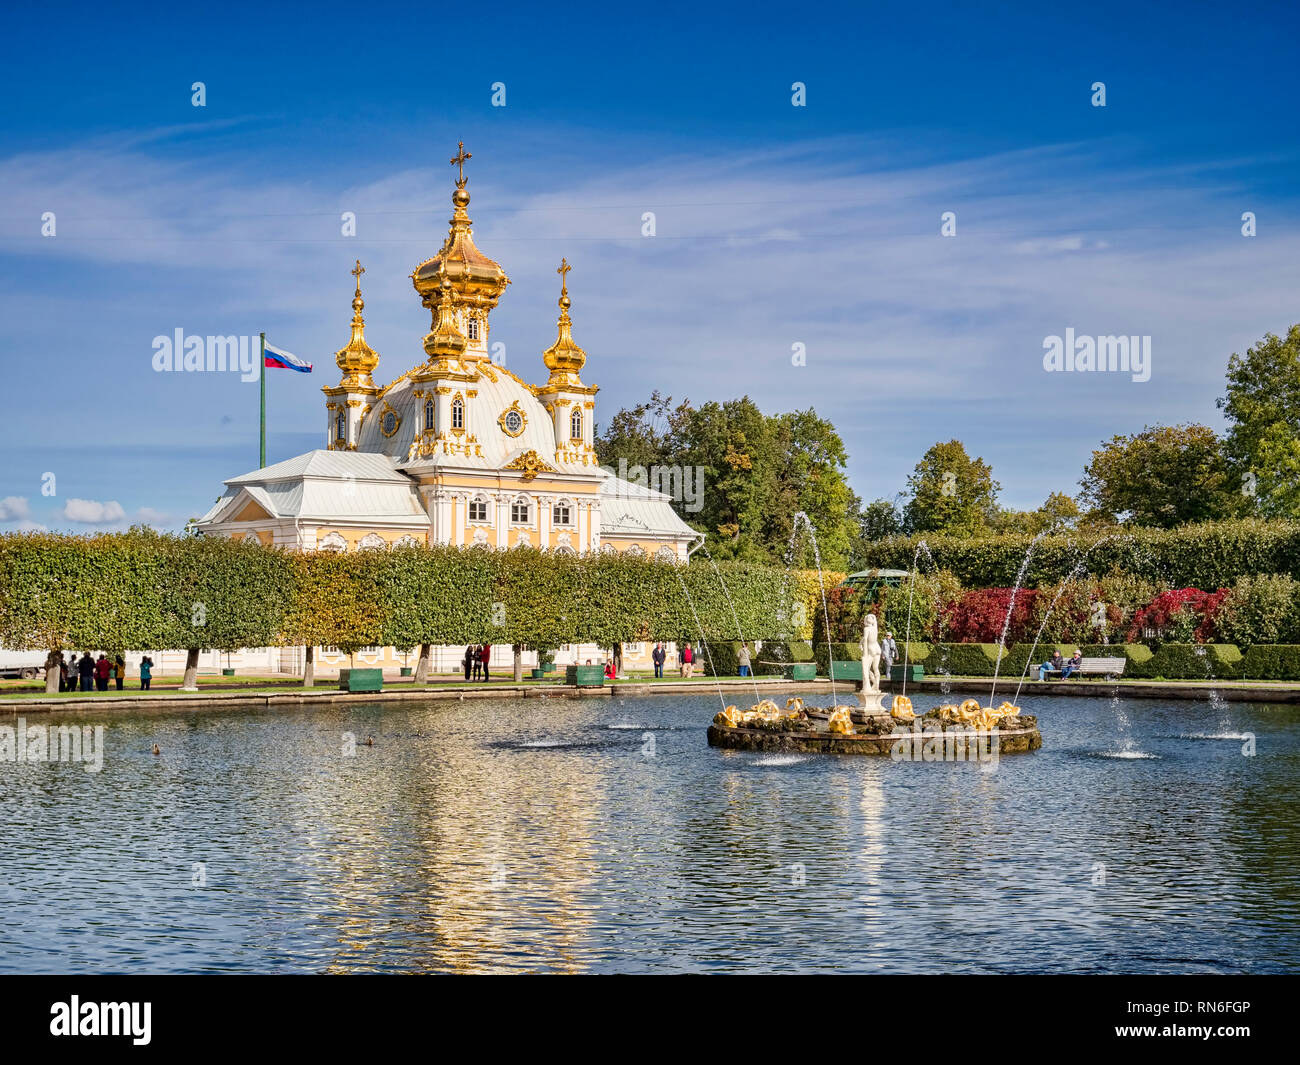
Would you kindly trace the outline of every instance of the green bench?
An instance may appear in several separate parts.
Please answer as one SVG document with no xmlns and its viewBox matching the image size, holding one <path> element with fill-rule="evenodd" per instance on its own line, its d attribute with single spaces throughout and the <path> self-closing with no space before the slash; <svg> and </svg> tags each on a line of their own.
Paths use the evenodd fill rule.
<svg viewBox="0 0 1300 1065">
<path fill-rule="evenodd" d="M 838 681 L 859 681 L 863 680 L 862 662 L 858 660 L 848 660 L 844 661 L 836 660 L 831 663 L 831 679 Z"/>
<path fill-rule="evenodd" d="M 383 681 L 382 669 L 377 668 L 353 668 L 339 670 L 339 690 L 354 693 L 372 693 L 382 691 Z"/>
<path fill-rule="evenodd" d="M 916 682 L 924 679 L 924 666 L 913 664 L 906 665 L 896 664 L 890 669 L 890 680 L 895 683 L 900 683 L 905 680 L 909 682 Z"/>
<path fill-rule="evenodd" d="M 816 664 L 812 662 L 785 663 L 784 672 L 786 680 L 801 681 L 810 681 L 816 679 Z"/>
<path fill-rule="evenodd" d="M 568 665 L 565 672 L 565 684 L 586 687 L 598 687 L 604 685 L 605 678 L 604 665 Z"/>
</svg>

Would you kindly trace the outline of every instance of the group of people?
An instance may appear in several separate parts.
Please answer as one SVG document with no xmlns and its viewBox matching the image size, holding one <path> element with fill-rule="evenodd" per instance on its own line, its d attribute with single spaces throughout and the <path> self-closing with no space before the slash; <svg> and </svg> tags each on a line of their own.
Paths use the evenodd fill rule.
<svg viewBox="0 0 1300 1065">
<path fill-rule="evenodd" d="M 90 691 L 94 690 L 108 691 L 110 680 L 114 682 L 116 690 L 123 691 L 126 672 L 126 664 L 123 655 L 118 655 L 111 659 L 104 653 L 100 653 L 97 660 L 85 651 L 79 660 L 73 651 L 66 659 L 60 658 L 59 688 L 60 692 Z M 143 656 L 140 666 L 141 690 L 150 690 L 153 664 L 151 658 Z"/>
<path fill-rule="evenodd" d="M 1076 648 L 1073 655 L 1070 659 L 1064 659 L 1061 651 L 1057 649 L 1048 660 L 1038 665 L 1038 679 L 1043 682 L 1049 672 L 1060 672 L 1062 681 L 1068 678 L 1080 669 L 1082 660 L 1081 650 Z"/>
<path fill-rule="evenodd" d="M 489 669 L 491 649 L 492 645 L 484 644 L 482 645 L 468 645 L 465 650 L 463 661 L 465 681 L 490 680 Z"/>
<path fill-rule="evenodd" d="M 680 641 L 679 666 L 679 674 L 684 679 L 690 679 L 693 675 L 696 654 L 693 644 L 688 640 Z M 651 656 L 654 669 L 654 677 L 663 679 L 668 653 L 664 643 L 657 642 Z"/>
</svg>

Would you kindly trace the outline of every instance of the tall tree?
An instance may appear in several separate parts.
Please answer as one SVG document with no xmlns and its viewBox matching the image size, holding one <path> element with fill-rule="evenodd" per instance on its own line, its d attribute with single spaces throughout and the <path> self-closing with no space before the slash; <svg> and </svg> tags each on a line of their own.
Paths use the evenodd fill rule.
<svg viewBox="0 0 1300 1065">
<path fill-rule="evenodd" d="M 1268 517 L 1300 517 L 1300 324 L 1292 325 L 1284 339 L 1270 333 L 1240 356 L 1233 352 L 1228 363 L 1226 395 L 1218 400 L 1218 406 L 1232 423 L 1223 446 L 1240 496 L 1247 510 Z"/>
<path fill-rule="evenodd" d="M 936 443 L 925 454 L 907 481 L 911 496 L 905 508 L 906 521 L 910 530 L 917 532 L 941 532 L 958 536 L 975 536 L 993 516 L 1000 485 L 993 479 L 991 467 L 980 458 L 970 459 L 962 442 L 955 439 L 945 443 Z"/>
<path fill-rule="evenodd" d="M 1134 525 L 1169 528 L 1188 522 L 1212 520 L 1227 516 L 1234 511 L 1235 501 L 1221 444 L 1213 431 L 1204 425 L 1193 424 L 1178 426 L 1155 426 L 1130 436 L 1116 436 L 1094 452 L 1081 480 L 1081 499 L 1095 511 Z"/>
</svg>

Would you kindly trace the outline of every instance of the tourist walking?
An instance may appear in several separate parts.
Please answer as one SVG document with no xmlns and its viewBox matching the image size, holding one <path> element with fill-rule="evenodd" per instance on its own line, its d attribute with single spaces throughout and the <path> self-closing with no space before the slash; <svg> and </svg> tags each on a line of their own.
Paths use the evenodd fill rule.
<svg viewBox="0 0 1300 1065">
<path fill-rule="evenodd" d="M 94 661 L 88 652 L 84 652 L 78 663 L 78 673 L 81 691 L 86 692 L 92 690 L 95 667 Z"/>
<path fill-rule="evenodd" d="M 688 642 L 684 642 L 682 646 L 681 659 L 681 675 L 683 679 L 688 679 L 692 676 L 693 670 L 694 655 L 692 645 Z"/>
<path fill-rule="evenodd" d="M 463 659 L 464 677 L 466 682 L 470 682 L 474 661 L 474 647 L 471 645 L 467 645 Z"/>
<path fill-rule="evenodd" d="M 881 646 L 882 674 L 887 678 L 889 677 L 894 663 L 898 656 L 896 643 L 891 632 L 887 630 Z"/>
<path fill-rule="evenodd" d="M 742 640 L 738 656 L 738 675 L 743 678 L 749 677 L 751 661 L 749 652 L 746 644 Z"/>
<path fill-rule="evenodd" d="M 151 679 L 153 663 L 150 657 L 145 656 L 141 658 L 140 669 L 140 686 L 142 691 L 146 691 L 151 689 Z"/>
<path fill-rule="evenodd" d="M 654 667 L 654 675 L 656 679 L 662 679 L 664 667 L 666 659 L 666 653 L 663 643 L 659 641 L 656 645 L 652 653 L 652 660 Z"/>
<path fill-rule="evenodd" d="M 97 690 L 102 691 L 108 691 L 108 682 L 112 669 L 112 665 L 105 654 L 101 652 L 94 666 L 94 672 Z"/>
<path fill-rule="evenodd" d="M 117 655 L 114 663 L 113 674 L 115 681 L 116 690 L 120 691 L 123 690 L 126 670 L 124 656 Z"/>
<path fill-rule="evenodd" d="M 491 644 L 484 644 L 482 648 L 482 655 L 483 679 L 485 682 L 490 681 L 489 669 L 491 648 Z"/>
</svg>

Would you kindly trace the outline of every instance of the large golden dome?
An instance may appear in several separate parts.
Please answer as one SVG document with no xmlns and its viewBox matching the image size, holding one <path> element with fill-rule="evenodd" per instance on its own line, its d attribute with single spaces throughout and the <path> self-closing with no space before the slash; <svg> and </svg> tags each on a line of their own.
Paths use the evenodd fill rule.
<svg viewBox="0 0 1300 1065">
<path fill-rule="evenodd" d="M 440 297 L 442 278 L 446 278 L 451 281 L 453 299 L 457 306 L 491 310 L 510 281 L 499 264 L 481 252 L 474 243 L 471 232 L 472 222 L 467 213 L 470 196 L 466 188 L 463 165 L 471 156 L 464 151 L 462 142 L 457 156 L 450 161 L 461 169 L 452 198 L 454 211 L 448 235 L 442 247 L 435 256 L 419 264 L 411 275 L 415 289 L 422 297 L 422 304 L 435 313 Z"/>
</svg>

